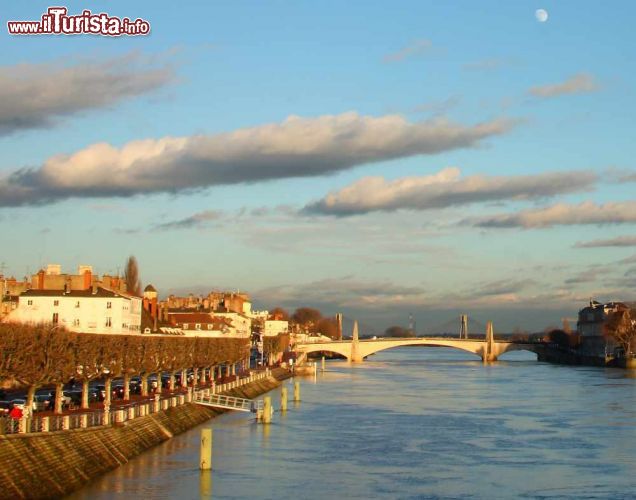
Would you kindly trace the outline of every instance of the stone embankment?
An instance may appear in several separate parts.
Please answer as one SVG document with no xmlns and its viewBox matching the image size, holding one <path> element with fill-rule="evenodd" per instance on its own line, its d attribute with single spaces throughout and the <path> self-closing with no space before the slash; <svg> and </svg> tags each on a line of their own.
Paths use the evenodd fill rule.
<svg viewBox="0 0 636 500">
<path fill-rule="evenodd" d="M 190 403 L 112 426 L 45 433 L 0 436 L 0 498 L 59 498 L 80 488 L 96 477 L 123 464 L 143 452 L 220 414 L 223 410 L 216 410 Z M 286 370 L 277 369 L 268 377 L 228 391 L 229 395 L 252 399 L 277 387 L 281 381 L 289 376 Z"/>
</svg>

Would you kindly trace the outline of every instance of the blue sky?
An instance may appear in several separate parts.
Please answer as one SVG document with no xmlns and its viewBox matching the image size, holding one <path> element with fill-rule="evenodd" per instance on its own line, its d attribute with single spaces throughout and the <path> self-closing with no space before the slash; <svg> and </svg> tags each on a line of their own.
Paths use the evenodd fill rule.
<svg viewBox="0 0 636 500">
<path fill-rule="evenodd" d="M 635 70 L 632 27 L 636 6 L 627 0 L 602 7 L 592 1 L 415 2 L 191 2 L 186 5 L 164 2 L 93 2 L 91 11 L 149 20 L 152 35 L 113 39 L 92 35 L 24 37 L 1 35 L 0 95 L 6 104 L 0 111 L 0 224 L 5 272 L 20 276 L 52 261 L 71 269 L 88 262 L 99 272 L 116 272 L 130 253 L 139 257 L 144 282 L 153 282 L 163 293 L 226 287 L 250 291 L 258 307 L 316 305 L 330 314 L 340 310 L 376 325 L 405 324 L 410 311 L 422 327 L 442 322 L 463 310 L 500 328 L 538 329 L 574 315 L 588 298 L 633 300 L 636 283 L 636 217 L 634 147 Z M 2 21 L 39 19 L 49 3 L 6 3 Z M 548 21 L 540 24 L 534 14 L 539 7 L 549 11 Z M 70 2 L 69 13 L 79 13 L 84 4 Z"/>
</svg>

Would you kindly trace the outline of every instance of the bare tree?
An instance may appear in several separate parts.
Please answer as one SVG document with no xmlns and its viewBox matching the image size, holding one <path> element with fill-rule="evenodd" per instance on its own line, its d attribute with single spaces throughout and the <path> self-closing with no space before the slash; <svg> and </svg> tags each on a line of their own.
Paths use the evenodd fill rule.
<svg viewBox="0 0 636 500">
<path fill-rule="evenodd" d="M 303 307 L 296 309 L 292 317 L 293 322 L 294 322 L 310 332 L 315 332 L 317 326 L 319 322 L 322 318 L 321 312 L 316 309 L 311 308 L 307 307 Z"/>
<path fill-rule="evenodd" d="M 32 407 L 36 389 L 41 386 L 50 384 L 61 380 L 66 381 L 70 377 L 71 365 L 68 355 L 70 350 L 69 338 L 73 336 L 52 324 L 29 325 L 5 323 L 0 326 L 0 377 L 8 378 L 27 388 L 27 394 L 25 410 L 30 411 Z"/>
<path fill-rule="evenodd" d="M 100 377 L 104 372 L 104 359 L 108 357 L 108 343 L 98 336 L 93 334 L 77 334 L 73 350 L 75 359 L 76 371 L 76 378 L 81 381 L 82 386 L 81 409 L 89 409 L 89 385 L 90 381 Z"/>
<path fill-rule="evenodd" d="M 388 337 L 413 337 L 415 336 L 414 332 L 406 328 L 399 326 L 391 326 L 385 330 L 385 335 Z"/>
<path fill-rule="evenodd" d="M 339 334 L 338 325 L 335 318 L 322 318 L 318 323 L 317 327 L 317 331 L 323 335 L 328 337 L 332 339 L 339 339 Z"/>
<path fill-rule="evenodd" d="M 632 351 L 632 346 L 636 337 L 636 315 L 634 311 L 626 308 L 610 314 L 605 322 L 604 329 L 605 335 L 615 340 L 623 349 L 626 355 L 631 355 Z"/>
<path fill-rule="evenodd" d="M 137 259 L 131 255 L 126 262 L 124 274 L 125 281 L 128 293 L 138 296 L 141 296 L 142 292 L 142 285 L 139 274 L 139 269 Z"/>
</svg>

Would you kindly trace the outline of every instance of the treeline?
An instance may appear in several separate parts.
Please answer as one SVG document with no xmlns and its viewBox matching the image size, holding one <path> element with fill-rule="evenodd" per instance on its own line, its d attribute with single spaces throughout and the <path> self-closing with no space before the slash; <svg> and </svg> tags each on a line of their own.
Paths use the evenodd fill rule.
<svg viewBox="0 0 636 500">
<path fill-rule="evenodd" d="M 334 317 L 324 317 L 320 311 L 314 308 L 306 307 L 302 307 L 298 308 L 291 314 L 279 307 L 275 307 L 270 313 L 270 318 L 280 319 L 289 321 L 292 328 L 296 328 L 307 333 L 321 334 L 334 339 L 339 338 L 338 325 Z"/>
<path fill-rule="evenodd" d="M 30 408 L 37 387 L 56 385 L 56 411 L 61 405 L 62 385 L 72 380 L 80 381 L 83 386 L 82 407 L 88 407 L 88 385 L 91 380 L 105 379 L 107 387 L 106 395 L 110 396 L 110 381 L 114 378 L 124 377 L 124 388 L 127 394 L 130 377 L 140 376 L 142 395 L 147 395 L 149 375 L 167 372 L 171 377 L 171 387 L 174 387 L 174 374 L 190 369 L 210 368 L 222 364 L 233 364 L 246 359 L 249 355 L 249 341 L 245 339 L 200 338 L 121 335 L 104 335 L 72 333 L 51 324 L 34 325 L 0 323 L 0 379 L 12 381 L 28 389 L 26 408 Z"/>
</svg>

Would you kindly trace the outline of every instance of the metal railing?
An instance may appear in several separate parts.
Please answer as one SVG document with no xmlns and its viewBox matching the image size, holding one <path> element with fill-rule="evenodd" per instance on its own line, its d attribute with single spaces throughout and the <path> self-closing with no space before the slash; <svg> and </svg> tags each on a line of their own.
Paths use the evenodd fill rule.
<svg viewBox="0 0 636 500">
<path fill-rule="evenodd" d="M 188 386 L 188 393 L 175 393 L 162 395 L 156 394 L 154 400 L 146 400 L 142 402 L 119 405 L 108 410 L 101 409 L 63 415 L 40 416 L 36 415 L 25 415 L 20 419 L 15 419 L 6 415 L 0 417 L 0 434 L 20 434 L 50 432 L 105 426 L 119 424 L 188 403 L 204 395 L 226 398 L 226 401 L 236 400 L 235 405 L 241 399 L 221 394 L 228 391 L 268 377 L 272 371 L 268 368 L 263 371 L 251 373 L 248 377 L 241 378 L 237 377 L 234 381 L 223 384 L 212 383 L 211 387 L 200 390 Z M 251 403 L 247 411 L 252 411 L 251 400 L 244 400 Z"/>
<path fill-rule="evenodd" d="M 193 401 L 194 402 L 199 404 L 221 408 L 248 412 L 252 410 L 252 401 L 248 399 L 218 394 L 206 394 L 206 391 L 200 391 L 195 394 Z"/>
</svg>

